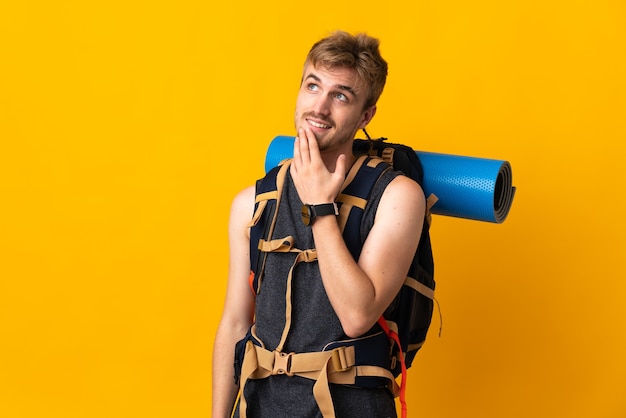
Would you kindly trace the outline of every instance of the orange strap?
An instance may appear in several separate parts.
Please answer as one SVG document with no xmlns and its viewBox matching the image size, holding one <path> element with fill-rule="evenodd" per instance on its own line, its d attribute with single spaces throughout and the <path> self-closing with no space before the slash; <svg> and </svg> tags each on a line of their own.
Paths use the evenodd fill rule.
<svg viewBox="0 0 626 418">
<path fill-rule="evenodd" d="M 402 418 L 406 418 L 408 413 L 406 399 L 406 392 L 407 372 L 406 365 L 399 338 L 397 332 L 391 330 L 388 325 L 384 317 L 382 315 L 378 321 L 379 324 L 387 335 L 394 340 L 398 347 L 398 354 L 400 359 L 401 367 L 401 375 L 402 373 L 400 388 L 400 392 L 401 414 Z"/>
<path fill-rule="evenodd" d="M 255 274 L 251 269 L 248 280 L 249 284 L 254 296 L 256 296 L 256 292 L 254 288 L 254 280 Z"/>
</svg>

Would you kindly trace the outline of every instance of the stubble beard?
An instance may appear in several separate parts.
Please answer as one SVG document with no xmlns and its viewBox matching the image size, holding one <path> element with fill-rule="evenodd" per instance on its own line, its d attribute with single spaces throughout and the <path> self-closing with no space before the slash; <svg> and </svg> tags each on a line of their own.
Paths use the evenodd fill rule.
<svg viewBox="0 0 626 418">
<path fill-rule="evenodd" d="M 318 144 L 320 151 L 326 151 L 333 148 L 346 142 L 345 138 L 340 140 L 336 144 L 334 140 L 333 142 L 334 136 L 330 132 L 324 133 L 312 132 Z M 313 118 L 321 121 L 325 124 L 332 127 L 329 130 L 329 131 L 337 127 L 336 126 L 333 121 L 327 118 L 324 118 L 310 112 L 309 112 L 302 115 L 300 119 L 300 126 L 304 126 L 308 124 L 307 118 Z M 297 123 L 296 126 L 297 129 Z"/>
</svg>

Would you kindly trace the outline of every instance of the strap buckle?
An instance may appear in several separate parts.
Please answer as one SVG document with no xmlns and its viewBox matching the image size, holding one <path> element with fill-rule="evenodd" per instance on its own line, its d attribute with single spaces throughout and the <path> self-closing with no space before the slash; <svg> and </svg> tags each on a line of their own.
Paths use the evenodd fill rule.
<svg viewBox="0 0 626 418">
<path fill-rule="evenodd" d="M 286 353 L 282 352 L 274 351 L 274 364 L 272 372 L 273 375 L 283 375 L 292 376 L 295 374 L 291 372 L 291 363 L 292 357 L 294 353 Z"/>
<path fill-rule="evenodd" d="M 333 371 L 342 372 L 346 371 L 351 368 L 352 364 L 351 365 L 346 356 L 346 347 L 339 347 L 331 351 L 331 360 Z"/>
</svg>

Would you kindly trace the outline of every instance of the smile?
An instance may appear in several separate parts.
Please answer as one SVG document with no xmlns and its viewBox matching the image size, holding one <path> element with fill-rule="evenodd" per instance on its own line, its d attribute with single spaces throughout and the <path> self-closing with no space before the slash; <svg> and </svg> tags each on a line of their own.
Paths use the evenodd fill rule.
<svg viewBox="0 0 626 418">
<path fill-rule="evenodd" d="M 314 127 L 324 129 L 328 129 L 332 127 L 323 123 L 322 123 L 307 119 L 307 122 Z"/>
</svg>

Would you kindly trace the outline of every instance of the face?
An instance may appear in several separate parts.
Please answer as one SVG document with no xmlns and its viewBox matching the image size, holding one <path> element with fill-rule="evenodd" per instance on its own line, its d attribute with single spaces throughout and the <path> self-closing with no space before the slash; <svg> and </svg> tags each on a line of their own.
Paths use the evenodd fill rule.
<svg viewBox="0 0 626 418">
<path fill-rule="evenodd" d="M 364 106 L 369 90 L 359 79 L 354 69 L 345 68 L 328 69 L 322 66 L 316 67 L 309 63 L 304 67 L 303 80 L 298 95 L 296 104 L 295 121 L 296 129 L 309 127 L 317 138 L 321 151 L 330 151 L 338 148 L 351 147 L 351 142 L 358 131 L 366 126 L 374 115 L 376 110 L 375 105 L 365 110 Z"/>
</svg>

